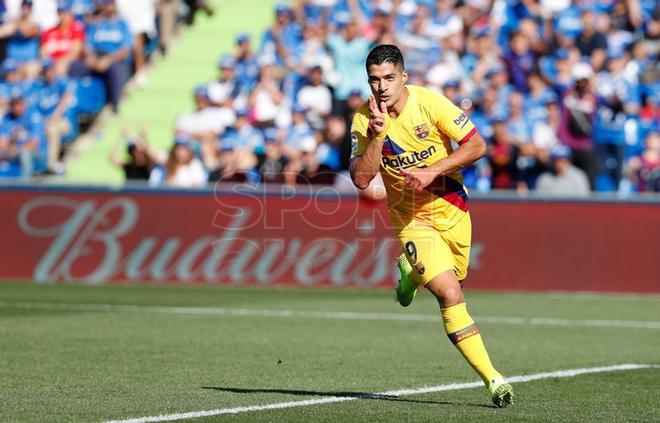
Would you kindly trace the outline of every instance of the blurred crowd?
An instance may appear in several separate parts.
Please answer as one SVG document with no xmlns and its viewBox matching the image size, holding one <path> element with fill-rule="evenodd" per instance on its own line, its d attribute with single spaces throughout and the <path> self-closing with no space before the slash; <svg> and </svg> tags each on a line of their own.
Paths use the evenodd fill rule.
<svg viewBox="0 0 660 423">
<path fill-rule="evenodd" d="M 467 112 L 489 144 L 488 155 L 464 172 L 467 187 L 479 190 L 515 189 L 523 193 L 531 189 L 550 194 L 586 195 L 591 191 L 657 191 L 660 187 L 660 142 L 658 135 L 660 12 L 655 1 L 639 0 L 494 0 L 300 0 L 290 5 L 276 5 L 273 24 L 255 41 L 247 34 L 236 34 L 234 51 L 219 58 L 217 79 L 198 86 L 193 93 L 197 110 L 181 115 L 175 123 L 176 140 L 167 159 L 159 161 L 144 147 L 129 146 L 130 152 L 143 151 L 142 164 L 157 171 L 140 171 L 139 177 L 175 186 L 201 186 L 211 181 L 246 181 L 252 183 L 335 183 L 348 168 L 350 149 L 350 121 L 369 93 L 363 61 L 372 45 L 395 42 L 403 51 L 411 83 L 426 86 L 443 93 Z M 126 169 L 127 176 L 136 175 L 134 168 Z"/>
<path fill-rule="evenodd" d="M 166 53 L 179 20 L 191 23 L 198 8 L 213 12 L 203 1 L 154 0 L 0 0 L 0 68 L 2 76 L 0 83 L 0 177 L 26 177 L 64 172 L 61 160 L 64 147 L 78 135 L 81 123 L 87 123 L 107 105 L 114 112 L 119 106 L 124 85 L 132 75 L 137 86 L 142 87 L 148 83 L 144 67 L 150 54 L 159 50 L 162 54 Z"/>
<path fill-rule="evenodd" d="M 660 142 L 658 133 L 660 90 L 657 59 L 660 48 L 660 7 L 653 0 L 299 0 L 275 6 L 273 22 L 256 40 L 246 33 L 236 34 L 234 51 L 217 59 L 217 79 L 200 84 L 194 89 L 195 110 L 180 115 L 175 123 L 175 140 L 168 154 L 158 154 L 149 147 L 146 131 L 127 135 L 128 160 L 113 160 L 129 178 L 148 179 L 153 185 L 200 186 L 213 182 L 344 184 L 350 156 L 350 124 L 352 116 L 370 94 L 363 62 L 372 46 L 383 43 L 396 43 L 403 51 L 410 82 L 441 92 L 465 110 L 489 144 L 488 155 L 464 171 L 466 186 L 479 191 L 495 189 L 535 190 L 552 194 L 586 195 L 591 191 L 660 191 Z M 80 24 L 89 25 L 84 47 L 85 67 L 98 75 L 112 68 L 116 54 L 95 54 L 93 33 L 102 25 L 83 16 Z M 104 0 L 96 19 L 120 19 L 106 10 L 113 0 Z M 98 37 L 128 52 L 132 44 L 120 42 L 114 37 Z M 105 77 L 111 104 L 116 106 L 112 92 L 113 76 Z M 196 1 L 192 5 L 212 13 L 203 2 Z M 124 0 L 133 7 L 143 3 Z M 69 75 L 76 61 L 70 60 Z"/>
</svg>

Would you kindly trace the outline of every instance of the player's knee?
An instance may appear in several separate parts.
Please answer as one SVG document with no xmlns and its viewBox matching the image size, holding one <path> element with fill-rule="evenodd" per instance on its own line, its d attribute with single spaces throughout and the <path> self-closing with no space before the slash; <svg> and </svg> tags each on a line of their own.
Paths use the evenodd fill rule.
<svg viewBox="0 0 660 423">
<path fill-rule="evenodd" d="M 453 286 L 445 288 L 442 292 L 441 299 L 441 305 L 444 307 L 449 307 L 463 302 L 463 298 L 461 289 L 459 284 L 458 286 Z"/>
<path fill-rule="evenodd" d="M 437 299 L 442 307 L 449 307 L 464 301 L 461 286 L 453 272 L 446 272 L 443 274 L 439 275 L 427 284 L 427 287 Z"/>
</svg>

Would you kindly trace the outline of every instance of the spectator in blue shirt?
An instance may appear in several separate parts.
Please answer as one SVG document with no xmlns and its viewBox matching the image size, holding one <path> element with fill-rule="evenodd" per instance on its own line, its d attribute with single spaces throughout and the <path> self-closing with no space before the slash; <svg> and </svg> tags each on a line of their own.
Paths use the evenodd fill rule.
<svg viewBox="0 0 660 423">
<path fill-rule="evenodd" d="M 335 96 L 337 100 L 345 101 L 353 89 L 360 89 L 365 97 L 369 95 L 370 91 L 365 77 L 364 62 L 364 58 L 368 54 L 370 47 L 368 41 L 359 35 L 357 24 L 353 21 L 346 23 L 341 31 L 341 35 L 337 34 L 332 34 L 328 36 L 327 41 L 328 47 L 332 54 L 334 59 L 339 81 L 335 87 Z"/>
<path fill-rule="evenodd" d="M 100 19 L 89 27 L 85 44 L 85 68 L 72 69 L 72 75 L 79 76 L 94 74 L 103 78 L 105 83 L 108 98 L 113 110 L 117 111 L 121 96 L 121 92 L 129 71 L 127 59 L 132 50 L 133 37 L 126 22 L 118 16 L 115 0 L 101 0 Z"/>
<path fill-rule="evenodd" d="M 599 157 L 600 172 L 610 178 L 610 181 L 617 189 L 622 175 L 622 168 L 627 141 L 634 142 L 627 139 L 626 125 L 629 119 L 638 116 L 640 107 L 639 88 L 637 81 L 628 79 L 624 71 L 628 62 L 628 54 L 624 52 L 612 54 L 608 59 L 606 70 L 599 73 L 596 88 L 598 99 L 594 129 L 594 138 Z"/>
<path fill-rule="evenodd" d="M 232 108 L 234 99 L 239 95 L 240 86 L 237 80 L 235 69 L 236 65 L 236 61 L 233 56 L 226 54 L 221 57 L 218 61 L 219 76 L 217 80 L 212 81 L 207 85 L 208 97 L 213 107 L 227 107 Z"/>
<path fill-rule="evenodd" d="M 250 124 L 248 117 L 247 109 L 240 109 L 236 111 L 236 119 L 235 124 L 227 129 L 220 139 L 220 144 L 222 149 L 227 150 L 245 149 L 256 154 L 263 154 L 264 148 L 264 144 L 262 131 L 258 130 Z"/>
<path fill-rule="evenodd" d="M 71 0 L 71 10 L 77 20 L 84 22 L 88 22 L 95 11 L 96 7 L 95 0 Z"/>
<path fill-rule="evenodd" d="M 48 144 L 48 170 L 54 173 L 61 173 L 62 165 L 59 161 L 61 150 L 62 139 L 73 132 L 75 117 L 73 106 L 74 94 L 74 85 L 66 76 L 58 76 L 53 59 L 44 59 L 43 64 L 43 78 L 35 85 L 36 101 L 36 108 L 45 119 L 45 127 Z"/>
<path fill-rule="evenodd" d="M 28 107 L 32 107 L 34 100 L 34 91 L 33 89 L 34 81 L 29 81 L 24 79 L 18 62 L 8 58 L 2 64 L 2 71 L 4 75 L 3 81 L 0 84 L 7 95 L 12 92 L 20 91 L 26 98 Z"/>
<path fill-rule="evenodd" d="M 529 81 L 530 91 L 525 101 L 525 114 L 529 122 L 532 126 L 541 121 L 547 122 L 548 118 L 548 112 L 546 106 L 547 103 L 552 102 L 557 102 L 558 98 L 556 93 L 550 89 L 542 78 L 540 74 L 535 72 L 529 76 Z"/>
<path fill-rule="evenodd" d="M 43 122 L 41 116 L 37 111 L 29 109 L 23 93 L 20 89 L 14 89 L 11 94 L 9 112 L 5 115 L 0 123 L 0 160 L 11 162 L 20 167 L 20 176 L 25 177 L 31 177 L 35 172 L 45 170 L 46 154 L 47 150 L 44 140 Z"/>
<path fill-rule="evenodd" d="M 305 114 L 307 111 L 304 106 L 296 104 L 292 110 L 292 123 L 288 130 L 285 142 L 285 151 L 288 157 L 293 161 L 299 159 L 300 154 L 304 152 L 314 151 L 316 148 L 316 142 L 315 133 L 310 126 L 306 119 Z"/>
<path fill-rule="evenodd" d="M 559 12 L 554 20 L 553 28 L 557 43 L 559 47 L 570 47 L 574 46 L 575 40 L 583 30 L 580 10 L 577 6 L 571 5 Z"/>
<path fill-rule="evenodd" d="M 239 87 L 240 94 L 244 95 L 248 95 L 252 88 L 257 82 L 259 71 L 257 60 L 252 50 L 251 37 L 248 33 L 240 33 L 235 37 L 236 49 L 234 54 L 235 62 L 235 73 Z"/>
<path fill-rule="evenodd" d="M 9 38 L 7 48 L 7 57 L 15 60 L 20 63 L 29 79 L 33 79 L 38 75 L 40 67 L 39 66 L 40 30 L 38 25 L 32 18 L 32 0 L 22 0 L 21 5 L 20 14 L 15 23 L 15 33 Z"/>
<path fill-rule="evenodd" d="M 260 55 L 273 55 L 277 60 L 278 64 L 285 64 L 301 39 L 301 26 L 295 21 L 293 11 L 288 5 L 280 4 L 275 7 L 275 21 L 271 27 L 264 32 L 260 49 Z"/>
<path fill-rule="evenodd" d="M 505 59 L 512 83 L 516 89 L 524 93 L 529 91 L 528 79 L 530 74 L 536 70 L 536 54 L 532 51 L 530 42 L 524 34 L 520 32 L 514 32 L 511 36 L 511 48 L 505 54 Z"/>
<path fill-rule="evenodd" d="M 509 138 L 509 142 L 517 147 L 518 156 L 516 161 L 517 173 L 518 174 L 517 187 L 520 192 L 524 192 L 528 189 L 534 187 L 536 180 L 541 170 L 536 147 L 532 139 L 532 129 L 531 124 L 525 114 L 524 104 L 525 98 L 523 94 L 519 92 L 513 92 L 509 99 L 509 112 L 506 127 Z"/>
<path fill-rule="evenodd" d="M 264 154 L 264 141 L 262 132 L 253 127 L 249 122 L 246 109 L 241 109 L 236 112 L 236 123 L 226 131 L 219 139 L 218 146 L 217 159 L 212 163 L 207 163 L 207 167 L 213 170 L 209 173 L 209 180 L 214 181 L 218 180 L 243 182 L 247 181 L 256 182 L 258 178 L 255 168 L 257 164 L 257 156 Z"/>
<path fill-rule="evenodd" d="M 508 113 L 509 105 L 509 98 L 515 90 L 512 84 L 509 83 L 508 78 L 508 74 L 503 66 L 497 64 L 486 73 L 486 77 L 490 87 L 496 91 L 496 101 L 495 108 L 500 112 L 506 114 Z"/>
</svg>

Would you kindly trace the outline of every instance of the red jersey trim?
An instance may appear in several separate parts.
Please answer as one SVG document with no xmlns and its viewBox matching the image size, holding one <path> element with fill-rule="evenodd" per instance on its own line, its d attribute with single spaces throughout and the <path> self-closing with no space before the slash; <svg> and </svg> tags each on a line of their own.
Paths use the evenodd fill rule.
<svg viewBox="0 0 660 423">
<path fill-rule="evenodd" d="M 477 133 L 477 130 L 475 126 L 467 135 L 464 136 L 462 140 L 458 141 L 459 146 L 460 145 L 466 142 L 473 136 Z"/>
</svg>

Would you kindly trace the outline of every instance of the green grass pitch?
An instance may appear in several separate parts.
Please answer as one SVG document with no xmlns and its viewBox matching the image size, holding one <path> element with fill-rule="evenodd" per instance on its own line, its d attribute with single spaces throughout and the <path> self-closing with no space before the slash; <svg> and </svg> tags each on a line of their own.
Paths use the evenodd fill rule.
<svg viewBox="0 0 660 423">
<path fill-rule="evenodd" d="M 0 421 L 94 422 L 328 398 L 477 381 L 476 376 L 445 337 L 433 299 L 424 291 L 407 310 L 398 306 L 388 291 L 238 287 L 32 285 L 0 282 Z M 660 365 L 660 296 L 535 293 L 491 293 L 466 291 L 468 307 L 477 320 L 495 366 L 509 376 L 632 363 Z M 515 384 L 515 405 L 501 411 L 492 407 L 483 387 L 395 397 L 365 398 L 340 402 L 194 418 L 187 421 L 313 422 L 556 421 L 639 422 L 660 421 L 660 367 L 589 374 L 566 378 L 552 378 Z"/>
</svg>

